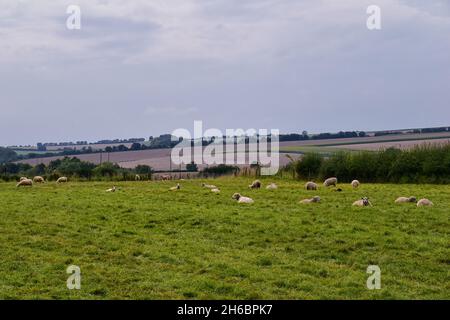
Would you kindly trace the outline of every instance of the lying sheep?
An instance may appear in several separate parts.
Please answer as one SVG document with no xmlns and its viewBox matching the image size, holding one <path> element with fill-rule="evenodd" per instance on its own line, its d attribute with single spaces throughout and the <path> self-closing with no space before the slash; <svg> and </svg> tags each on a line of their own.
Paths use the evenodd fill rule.
<svg viewBox="0 0 450 320">
<path fill-rule="evenodd" d="M 16 187 L 25 186 L 31 186 L 33 185 L 33 181 L 30 179 L 26 179 L 19 181 L 19 182 L 16 186 Z"/>
<path fill-rule="evenodd" d="M 317 203 L 321 201 L 320 197 L 318 196 L 316 196 L 310 199 L 305 199 L 300 201 L 299 203 L 302 204 L 306 204 Z"/>
<path fill-rule="evenodd" d="M 337 178 L 335 177 L 331 177 L 333 178 L 329 178 L 325 180 L 323 184 L 325 187 L 334 186 L 336 187 L 337 185 Z"/>
<path fill-rule="evenodd" d="M 278 186 L 274 183 L 269 184 L 266 188 L 268 190 L 273 190 L 278 189 Z"/>
<path fill-rule="evenodd" d="M 140 175 L 136 174 L 135 177 L 135 181 L 140 181 L 141 179 Z"/>
<path fill-rule="evenodd" d="M 316 190 L 318 189 L 318 185 L 316 183 L 312 182 L 307 182 L 305 185 L 305 189 L 308 190 Z"/>
<path fill-rule="evenodd" d="M 33 179 L 33 182 L 38 183 L 44 183 L 45 181 L 43 177 L 39 176 L 35 176 Z"/>
<path fill-rule="evenodd" d="M 216 189 L 218 188 L 214 185 L 211 185 L 203 183 L 202 182 L 202 186 L 203 188 L 212 189 Z"/>
<path fill-rule="evenodd" d="M 254 200 L 248 197 L 241 196 L 239 193 L 235 193 L 232 197 L 232 199 L 237 200 L 238 203 L 253 203 L 254 201 Z"/>
<path fill-rule="evenodd" d="M 358 180 L 354 180 L 351 182 L 351 186 L 355 189 L 359 188 L 360 186 L 360 182 Z"/>
<path fill-rule="evenodd" d="M 181 187 L 179 183 L 178 182 L 176 186 L 169 189 L 170 191 L 174 191 L 182 189 L 181 188 Z"/>
<path fill-rule="evenodd" d="M 216 193 L 220 193 L 220 189 L 216 188 L 214 188 L 210 190 L 212 191 L 210 192 Z"/>
<path fill-rule="evenodd" d="M 57 179 L 56 183 L 66 183 L 68 182 L 68 178 L 66 177 L 61 177 Z"/>
<path fill-rule="evenodd" d="M 412 197 L 400 197 L 395 200 L 395 203 L 399 204 L 400 203 L 416 203 L 417 201 L 416 197 L 410 196 Z"/>
<path fill-rule="evenodd" d="M 253 189 L 257 189 L 261 188 L 261 182 L 259 180 L 255 180 L 250 186 L 249 184 L 249 188 Z"/>
<path fill-rule="evenodd" d="M 353 203 L 353 206 L 363 207 L 368 206 L 372 206 L 372 205 L 368 198 L 366 197 L 364 197 L 360 200 L 358 200 Z"/>
<path fill-rule="evenodd" d="M 114 185 L 113 187 L 105 191 L 108 192 L 115 192 L 116 191 L 116 187 Z"/>
<path fill-rule="evenodd" d="M 417 203 L 417 207 L 429 206 L 433 206 L 434 204 L 430 200 L 426 199 L 420 199 Z"/>
</svg>

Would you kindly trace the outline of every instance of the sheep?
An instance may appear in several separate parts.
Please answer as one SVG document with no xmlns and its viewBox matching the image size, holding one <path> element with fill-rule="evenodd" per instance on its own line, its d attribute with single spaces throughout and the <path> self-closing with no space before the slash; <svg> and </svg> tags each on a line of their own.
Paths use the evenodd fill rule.
<svg viewBox="0 0 450 320">
<path fill-rule="evenodd" d="M 176 186 L 169 189 L 171 191 L 176 191 L 181 189 L 181 187 L 179 183 L 178 182 Z"/>
<path fill-rule="evenodd" d="M 232 197 L 232 199 L 237 200 L 238 203 L 254 203 L 254 200 L 248 197 L 241 196 L 239 193 L 235 193 Z"/>
<path fill-rule="evenodd" d="M 25 186 L 31 186 L 33 185 L 33 181 L 30 179 L 26 179 L 19 181 L 19 182 L 16 186 L 16 187 Z"/>
<path fill-rule="evenodd" d="M 298 203 L 303 204 L 319 203 L 321 200 L 322 199 L 318 196 L 316 196 L 310 199 L 306 199 L 302 200 Z"/>
<path fill-rule="evenodd" d="M 211 185 L 203 183 L 202 182 L 202 186 L 203 188 L 212 189 L 216 189 L 218 188 L 214 185 Z"/>
<path fill-rule="evenodd" d="M 19 182 L 24 180 L 28 180 L 28 178 L 26 177 L 21 177 L 19 180 Z"/>
<path fill-rule="evenodd" d="M 33 179 L 33 182 L 38 183 L 44 183 L 45 181 L 43 177 L 39 176 L 35 176 Z"/>
<path fill-rule="evenodd" d="M 426 199 L 420 199 L 417 203 L 417 207 L 429 206 L 433 206 L 434 204 L 430 200 Z"/>
<path fill-rule="evenodd" d="M 261 188 L 261 182 L 259 180 L 255 180 L 250 186 L 249 184 L 249 188 L 253 189 L 257 189 Z"/>
<path fill-rule="evenodd" d="M 68 178 L 66 177 L 61 177 L 57 179 L 56 183 L 66 183 L 68 182 Z"/>
<path fill-rule="evenodd" d="M 136 174 L 135 177 L 135 181 L 140 181 L 141 179 L 140 175 Z"/>
<path fill-rule="evenodd" d="M 400 203 L 416 203 L 417 201 L 416 197 L 410 196 L 412 197 L 400 197 L 395 200 L 395 203 L 399 204 Z"/>
<path fill-rule="evenodd" d="M 337 185 L 337 178 L 335 177 L 331 177 L 333 178 L 329 178 L 325 180 L 323 184 L 325 187 L 334 186 L 336 187 Z"/>
<path fill-rule="evenodd" d="M 115 192 L 116 191 L 116 187 L 114 185 L 113 187 L 105 191 L 108 192 Z"/>
<path fill-rule="evenodd" d="M 278 186 L 274 183 L 269 184 L 266 188 L 268 190 L 274 190 L 278 189 Z"/>
<path fill-rule="evenodd" d="M 166 174 L 161 176 L 161 180 L 165 181 L 170 180 L 172 179 L 171 175 Z"/>
<path fill-rule="evenodd" d="M 212 191 L 210 192 L 216 193 L 220 193 L 220 189 L 216 188 L 214 188 L 210 190 Z"/>
<path fill-rule="evenodd" d="M 353 203 L 353 206 L 363 207 L 368 206 L 372 206 L 372 205 L 368 198 L 366 197 L 364 197 L 360 200 L 358 200 Z"/>
<path fill-rule="evenodd" d="M 351 186 L 355 189 L 359 188 L 360 186 L 360 182 L 358 180 L 354 180 L 351 182 Z"/>
<path fill-rule="evenodd" d="M 314 190 L 314 191 L 318 189 L 318 187 L 316 183 L 309 181 L 311 182 L 307 182 L 305 185 L 305 189 L 308 190 Z"/>
</svg>

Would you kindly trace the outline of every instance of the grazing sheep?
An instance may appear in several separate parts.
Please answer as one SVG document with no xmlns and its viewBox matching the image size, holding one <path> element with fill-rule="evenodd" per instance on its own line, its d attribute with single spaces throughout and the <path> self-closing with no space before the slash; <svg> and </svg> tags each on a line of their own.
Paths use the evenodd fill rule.
<svg viewBox="0 0 450 320">
<path fill-rule="evenodd" d="M 257 189 L 261 188 L 261 182 L 259 180 L 255 180 L 250 186 L 249 184 L 249 188 L 253 189 Z"/>
<path fill-rule="evenodd" d="M 45 181 L 43 177 L 39 176 L 35 176 L 33 179 L 33 182 L 38 183 L 44 183 Z"/>
<path fill-rule="evenodd" d="M 359 188 L 360 186 L 360 182 L 358 180 L 354 180 L 351 182 L 351 186 L 355 189 Z"/>
<path fill-rule="evenodd" d="M 268 190 L 274 190 L 278 189 L 278 186 L 274 183 L 269 184 L 266 188 Z"/>
<path fill-rule="evenodd" d="M 182 189 L 181 188 L 181 187 L 179 183 L 176 183 L 178 184 L 174 187 L 170 188 L 170 191 L 174 191 Z"/>
<path fill-rule="evenodd" d="M 433 206 L 434 204 L 430 200 L 426 199 L 420 199 L 417 203 L 417 207 L 429 206 Z"/>
<path fill-rule="evenodd" d="M 333 178 L 329 178 L 325 180 L 323 184 L 325 187 L 334 186 L 336 187 L 337 185 L 337 178 L 335 177 L 331 177 Z"/>
<path fill-rule="evenodd" d="M 140 175 L 136 174 L 135 177 L 135 181 L 140 181 L 141 179 Z"/>
<path fill-rule="evenodd" d="M 114 186 L 110 189 L 106 190 L 106 192 L 115 192 L 116 191 L 116 187 Z"/>
<path fill-rule="evenodd" d="M 21 177 L 19 180 L 19 182 L 24 180 L 28 180 L 28 178 L 26 177 Z"/>
<path fill-rule="evenodd" d="M 416 203 L 417 201 L 416 197 L 410 196 L 412 197 L 400 197 L 395 200 L 395 203 L 399 204 L 400 203 Z"/>
<path fill-rule="evenodd" d="M 202 187 L 209 189 L 216 189 L 218 188 L 214 185 L 211 185 L 203 183 L 202 182 Z"/>
<path fill-rule="evenodd" d="M 56 183 L 66 183 L 68 182 L 68 178 L 66 177 L 61 177 L 57 179 Z"/>
<path fill-rule="evenodd" d="M 213 188 L 212 190 L 211 188 L 211 192 L 216 193 L 220 193 L 220 190 L 217 188 Z"/>
<path fill-rule="evenodd" d="M 254 201 L 254 200 L 248 197 L 241 196 L 239 193 L 235 193 L 232 197 L 232 199 L 237 200 L 238 203 L 253 203 Z"/>
<path fill-rule="evenodd" d="M 171 175 L 168 175 L 166 174 L 161 176 L 161 180 L 165 181 L 170 180 L 172 179 Z"/>
<path fill-rule="evenodd" d="M 306 199 L 302 200 L 298 203 L 303 204 L 319 203 L 321 200 L 322 199 L 318 196 L 316 196 L 310 199 Z"/>
<path fill-rule="evenodd" d="M 33 185 L 33 181 L 30 179 L 26 179 L 19 181 L 19 182 L 16 186 L 16 187 L 25 186 L 31 186 Z"/>
<path fill-rule="evenodd" d="M 314 191 L 318 189 L 318 185 L 316 183 L 309 181 L 311 182 L 307 182 L 305 185 L 305 189 L 308 190 L 314 190 Z"/>
<path fill-rule="evenodd" d="M 368 206 L 372 206 L 372 205 L 368 198 L 366 197 L 364 197 L 360 200 L 358 200 L 353 203 L 353 206 L 363 207 Z"/>
</svg>

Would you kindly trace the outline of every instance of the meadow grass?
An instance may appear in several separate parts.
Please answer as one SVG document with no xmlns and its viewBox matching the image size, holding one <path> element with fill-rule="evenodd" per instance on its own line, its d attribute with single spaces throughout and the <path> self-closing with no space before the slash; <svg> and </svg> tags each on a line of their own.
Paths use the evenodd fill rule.
<svg viewBox="0 0 450 320">
<path fill-rule="evenodd" d="M 111 182 L 71 182 L 66 185 L 46 184 L 18 190 L 13 183 L 0 183 L 0 299 L 449 299 L 450 229 L 450 185 L 406 185 L 364 184 L 356 192 L 345 184 L 341 193 L 322 188 L 318 192 L 304 191 L 302 181 L 263 179 L 264 184 L 274 181 L 280 186 L 278 190 L 248 190 L 249 178 L 223 178 L 207 181 L 221 188 L 219 196 L 200 187 L 201 180 L 181 181 L 182 189 L 176 192 L 167 191 L 176 182 L 119 182 L 117 193 L 105 193 Z M 66 286 L 66 268 L 70 265 L 78 265 L 82 271 L 81 290 L 68 290 Z M 418 208 L 413 204 L 397 205 L 393 203 L 396 196 L 428 197 L 436 205 L 432 208 Z M 368 265 L 378 265 L 381 269 L 382 290 L 367 290 Z M 254 198 L 255 203 L 250 205 L 238 204 L 230 198 L 235 191 Z M 374 208 L 352 208 L 351 203 L 363 196 L 370 197 Z M 298 205 L 299 199 L 320 195 L 323 203 L 315 205 Z"/>
</svg>

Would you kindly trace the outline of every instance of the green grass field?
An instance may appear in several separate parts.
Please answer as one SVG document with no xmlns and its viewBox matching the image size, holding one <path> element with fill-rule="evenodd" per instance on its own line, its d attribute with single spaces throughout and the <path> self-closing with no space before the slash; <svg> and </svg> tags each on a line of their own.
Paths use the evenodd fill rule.
<svg viewBox="0 0 450 320">
<path fill-rule="evenodd" d="M 182 190 L 175 192 L 167 191 L 175 182 L 131 182 L 117 183 L 120 190 L 115 193 L 105 193 L 111 183 L 70 183 L 66 185 L 46 184 L 27 189 L 16 189 L 13 183 L 0 183 L 0 299 L 7 299 L 450 299 L 450 223 L 450 186 L 418 185 L 363 185 L 357 192 L 342 184 L 343 193 L 322 189 L 317 192 L 303 191 L 303 183 L 286 180 L 266 180 L 262 182 L 276 181 L 280 188 L 274 191 L 248 189 L 249 178 L 225 178 L 207 181 L 221 187 L 220 196 L 200 187 L 201 181 L 182 181 Z M 81 290 L 68 290 L 66 286 L 66 268 L 70 265 L 80 266 L 82 274 Z M 366 285 L 368 264 L 381 267 L 382 290 L 367 290 Z M 417 208 L 414 204 L 394 205 L 396 196 L 428 197 L 436 205 L 432 208 Z M 254 198 L 255 203 L 250 205 L 237 204 L 230 197 L 235 191 Z M 352 208 L 351 203 L 362 196 L 369 196 L 374 208 Z M 322 196 L 322 203 L 315 205 L 299 205 L 298 200 L 316 195 Z"/>
</svg>

